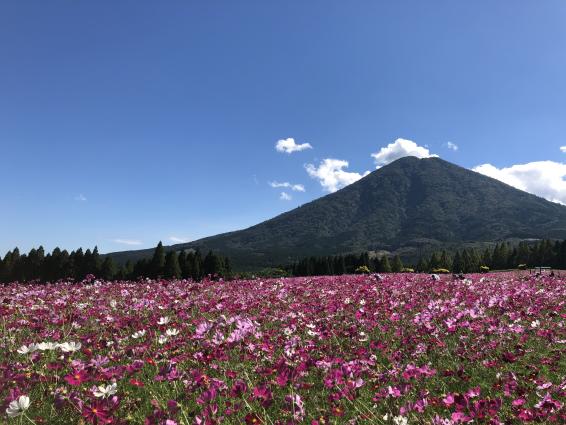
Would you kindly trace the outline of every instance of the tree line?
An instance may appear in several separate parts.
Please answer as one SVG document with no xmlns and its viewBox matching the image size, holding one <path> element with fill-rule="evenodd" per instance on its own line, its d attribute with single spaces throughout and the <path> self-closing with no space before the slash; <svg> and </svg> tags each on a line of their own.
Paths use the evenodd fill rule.
<svg viewBox="0 0 566 425">
<path fill-rule="evenodd" d="M 566 240 L 561 241 L 542 240 L 534 243 L 522 242 L 515 245 L 506 242 L 498 243 L 493 248 L 486 248 L 482 250 L 477 248 L 466 248 L 450 252 L 446 250 L 435 252 L 426 257 L 421 257 L 416 264 L 412 263 L 404 264 L 398 254 L 392 257 L 387 255 L 377 256 L 372 256 L 368 253 L 330 256 L 312 256 L 301 259 L 287 268 L 288 272 L 295 276 L 328 275 L 352 274 L 361 267 L 367 267 L 369 271 L 382 273 L 407 271 L 430 272 L 437 270 L 445 270 L 457 273 L 471 273 L 489 270 L 500 270 L 533 267 L 538 266 L 547 266 L 557 269 L 566 269 Z"/>
<path fill-rule="evenodd" d="M 541 240 L 533 243 L 523 241 L 514 245 L 507 242 L 497 243 L 494 247 L 481 249 L 473 248 L 464 249 L 449 253 L 445 251 L 435 252 L 427 259 L 420 259 L 415 268 L 416 270 L 429 272 L 435 269 L 447 269 L 453 272 L 471 273 L 483 271 L 487 269 L 494 270 L 502 270 L 522 268 L 530 268 L 538 266 L 546 266 L 556 269 L 566 269 L 566 240 L 561 241 Z"/>
<path fill-rule="evenodd" d="M 387 255 L 371 257 L 368 251 L 360 254 L 353 254 L 330 256 L 312 256 L 304 258 L 299 261 L 294 263 L 289 269 L 290 273 L 295 276 L 332 275 L 351 274 L 361 267 L 366 267 L 372 272 L 380 272 L 384 273 L 391 272 L 401 272 L 405 268 L 399 255 L 394 256 L 391 260 Z"/>
<path fill-rule="evenodd" d="M 189 278 L 199 282 L 204 276 L 233 277 L 230 259 L 210 251 L 204 258 L 199 250 L 183 251 L 166 251 L 160 241 L 151 258 L 141 259 L 135 262 L 128 261 L 122 265 L 117 265 L 111 257 L 99 255 L 97 247 L 84 251 L 80 248 L 71 252 L 57 248 L 46 254 L 43 247 L 31 249 L 28 254 L 21 254 L 18 248 L 8 252 L 0 261 L 0 282 L 23 282 L 36 280 L 50 282 L 62 279 L 84 280 L 88 275 L 107 280 L 135 280 L 141 278 Z M 399 256 L 373 256 L 368 253 L 327 256 L 312 256 L 304 258 L 283 269 L 292 276 L 337 275 L 354 273 L 361 267 L 366 267 L 371 272 L 400 272 L 405 271 L 430 272 L 443 269 L 456 273 L 470 273 L 484 271 L 488 269 L 497 270 L 544 266 L 548 266 L 557 269 L 566 269 L 566 241 L 542 240 L 534 243 L 523 242 L 513 245 L 506 242 L 498 243 L 494 247 L 481 250 L 476 248 L 467 248 L 450 252 L 446 250 L 434 252 L 427 257 L 421 257 L 416 264 L 409 263 L 405 264 Z"/>
<path fill-rule="evenodd" d="M 82 248 L 70 252 L 56 248 L 50 253 L 46 254 L 43 247 L 33 248 L 26 254 L 21 254 L 18 248 L 8 252 L 0 261 L 0 282 L 4 283 L 17 281 L 22 282 L 38 280 L 47 282 L 51 282 L 63 279 L 72 279 L 80 282 L 90 275 L 107 280 L 133 280 L 145 277 L 152 278 L 190 278 L 194 280 L 201 280 L 204 276 L 227 277 L 232 275 L 230 260 L 211 251 L 204 258 L 200 251 L 166 251 L 160 241 L 150 259 L 141 259 L 135 262 L 129 261 L 122 265 L 118 265 L 111 257 L 100 255 L 96 246 L 92 251 L 88 249 L 83 252 Z"/>
</svg>

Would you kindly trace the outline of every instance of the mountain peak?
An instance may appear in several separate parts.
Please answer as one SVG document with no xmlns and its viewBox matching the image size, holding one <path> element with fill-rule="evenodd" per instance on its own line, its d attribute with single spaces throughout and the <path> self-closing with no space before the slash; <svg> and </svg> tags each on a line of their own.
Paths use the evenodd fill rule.
<svg viewBox="0 0 566 425">
<path fill-rule="evenodd" d="M 421 159 L 409 156 L 398 159 L 378 169 L 356 182 L 338 191 L 247 229 L 206 238 L 186 244 L 176 245 L 176 249 L 198 248 L 204 251 L 212 249 L 232 258 L 237 267 L 246 268 L 289 263 L 301 257 L 312 255 L 325 255 L 372 250 L 400 251 L 415 255 L 425 244 L 436 245 L 479 243 L 515 238 L 519 239 L 538 238 L 566 238 L 566 207 L 553 203 L 511 187 L 501 182 L 436 157 Z"/>
</svg>

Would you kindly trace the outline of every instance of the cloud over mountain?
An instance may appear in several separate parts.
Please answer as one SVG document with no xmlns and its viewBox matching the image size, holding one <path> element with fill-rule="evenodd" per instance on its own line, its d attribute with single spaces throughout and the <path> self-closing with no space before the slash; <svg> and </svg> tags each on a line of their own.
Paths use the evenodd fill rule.
<svg viewBox="0 0 566 425">
<path fill-rule="evenodd" d="M 397 138 L 394 142 L 389 144 L 385 147 L 382 147 L 378 152 L 371 154 L 374 159 L 377 168 L 388 164 L 400 158 L 408 156 L 413 156 L 419 158 L 439 157 L 438 155 L 430 153 L 429 149 L 418 145 L 413 141 L 401 138 Z"/>
<path fill-rule="evenodd" d="M 539 196 L 551 201 L 566 204 L 566 164 L 552 161 L 538 161 L 534 162 L 513 165 L 509 167 L 498 168 L 491 164 L 487 163 L 474 167 L 472 170 L 496 179 L 516 188 Z"/>
<path fill-rule="evenodd" d="M 343 169 L 349 166 L 348 161 L 337 159 L 327 158 L 323 160 L 317 168 L 314 164 L 306 164 L 305 168 L 310 177 L 317 179 L 325 191 L 334 192 L 344 187 L 357 181 L 370 172 L 368 170 L 363 174 L 355 172 L 348 172 Z"/>
</svg>

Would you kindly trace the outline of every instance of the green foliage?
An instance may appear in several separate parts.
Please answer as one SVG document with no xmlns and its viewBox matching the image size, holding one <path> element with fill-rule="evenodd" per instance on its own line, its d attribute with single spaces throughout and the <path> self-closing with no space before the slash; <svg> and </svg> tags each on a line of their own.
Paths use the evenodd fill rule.
<svg viewBox="0 0 566 425">
<path fill-rule="evenodd" d="M 266 268 L 256 273 L 256 276 L 264 278 L 279 278 L 288 277 L 289 273 L 285 270 L 280 268 Z"/>
<path fill-rule="evenodd" d="M 437 268 L 432 270 L 432 273 L 441 274 L 445 274 L 450 273 L 450 270 L 443 268 Z"/>
<path fill-rule="evenodd" d="M 392 272 L 392 270 L 388 257 L 385 255 L 381 257 L 379 269 L 378 271 L 380 272 L 387 273 Z"/>
<path fill-rule="evenodd" d="M 416 271 L 412 268 L 408 267 L 403 267 L 401 270 L 402 273 L 413 273 Z"/>
<path fill-rule="evenodd" d="M 486 273 L 490 271 L 490 267 L 483 265 L 481 267 L 480 265 L 480 270 L 482 273 Z"/>
<path fill-rule="evenodd" d="M 355 269 L 355 273 L 358 274 L 368 274 L 370 273 L 370 269 L 367 266 L 363 265 L 361 266 L 360 266 Z"/>
<path fill-rule="evenodd" d="M 394 258 L 393 263 L 391 267 L 392 271 L 397 273 L 401 272 L 403 268 L 403 264 L 401 260 L 399 255 L 396 255 Z"/>
<path fill-rule="evenodd" d="M 80 248 L 70 253 L 57 247 L 52 252 L 45 255 L 43 247 L 31 250 L 28 254 L 20 255 L 18 248 L 8 252 L 2 260 L 0 256 L 0 282 L 26 281 L 39 280 L 45 282 L 51 282 L 63 279 L 73 279 L 77 281 L 83 281 L 88 275 L 107 280 L 131 280 L 143 277 L 161 277 L 170 279 L 181 278 L 189 278 L 195 280 L 199 280 L 203 278 L 204 262 L 199 251 L 184 252 L 167 251 L 160 242 L 155 249 L 151 260 L 141 259 L 135 263 L 128 260 L 125 264 L 117 265 L 112 256 L 105 255 L 101 257 L 96 246 L 92 251 L 88 249 L 84 252 Z M 231 263 L 228 258 L 209 252 L 207 266 L 215 277 L 231 277 Z"/>
<path fill-rule="evenodd" d="M 180 278 L 182 274 L 180 266 L 178 259 L 178 254 L 174 251 L 169 251 L 166 255 L 164 269 L 164 277 L 166 278 L 175 279 Z"/>
<path fill-rule="evenodd" d="M 165 251 L 163 245 L 160 240 L 157 246 L 154 251 L 152 259 L 150 265 L 149 273 L 150 277 L 156 278 L 164 275 L 164 271 L 165 261 Z"/>
</svg>

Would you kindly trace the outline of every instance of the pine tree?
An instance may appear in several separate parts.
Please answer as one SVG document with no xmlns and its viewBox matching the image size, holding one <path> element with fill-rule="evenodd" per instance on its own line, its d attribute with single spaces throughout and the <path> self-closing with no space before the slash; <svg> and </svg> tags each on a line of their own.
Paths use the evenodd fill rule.
<svg viewBox="0 0 566 425">
<path fill-rule="evenodd" d="M 452 268 L 451 268 L 454 273 L 459 273 L 463 272 L 463 267 L 462 260 L 459 250 L 458 252 L 457 250 L 452 263 Z"/>
<path fill-rule="evenodd" d="M 451 263 L 448 255 L 446 251 L 444 250 L 443 249 L 439 262 L 440 267 L 446 269 L 450 270 L 450 263 Z"/>
<path fill-rule="evenodd" d="M 116 266 L 114 262 L 111 257 L 107 256 L 106 256 L 102 264 L 101 269 L 101 275 L 100 277 L 105 280 L 111 280 L 115 277 L 116 273 Z"/>
<path fill-rule="evenodd" d="M 431 257 L 429 261 L 429 268 L 432 270 L 440 268 L 441 264 L 440 265 L 440 260 L 437 253 L 435 252 L 434 252 Z"/>
<path fill-rule="evenodd" d="M 203 273 L 203 262 L 201 254 L 199 250 L 198 250 L 194 253 L 192 267 L 193 274 L 192 276 L 194 280 L 199 281 L 202 279 Z"/>
<path fill-rule="evenodd" d="M 224 277 L 229 278 L 233 277 L 232 276 L 232 271 L 231 262 L 228 257 L 225 257 L 224 260 Z"/>
<path fill-rule="evenodd" d="M 164 270 L 164 277 L 174 279 L 178 279 L 181 275 L 181 269 L 178 260 L 178 256 L 176 252 L 172 250 L 167 253 L 165 261 Z"/>
<path fill-rule="evenodd" d="M 151 262 L 150 266 L 150 270 L 151 276 L 149 277 L 157 278 L 163 275 L 164 271 L 165 261 L 165 251 L 162 242 L 160 241 L 155 249 Z"/>
<path fill-rule="evenodd" d="M 183 249 L 178 255 L 178 260 L 180 271 L 180 277 L 183 278 L 187 278 L 187 255 Z"/>
<path fill-rule="evenodd" d="M 399 255 L 395 255 L 391 268 L 392 271 L 397 273 L 401 272 L 403 268 L 403 264 Z"/>
<path fill-rule="evenodd" d="M 387 255 L 383 255 L 381 258 L 381 262 L 380 271 L 384 273 L 390 273 L 392 270 L 389 260 Z"/>
<path fill-rule="evenodd" d="M 423 272 L 427 271 L 428 266 L 422 257 L 419 257 L 419 260 L 416 266 L 415 270 L 418 272 Z"/>
<path fill-rule="evenodd" d="M 341 255 L 334 257 L 334 273 L 337 275 L 342 275 L 346 273 L 346 268 L 344 260 L 344 257 Z"/>
<path fill-rule="evenodd" d="M 483 253 L 481 261 L 482 265 L 492 268 L 492 257 L 490 252 L 488 248 L 486 248 Z"/>
</svg>

